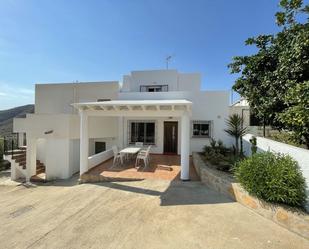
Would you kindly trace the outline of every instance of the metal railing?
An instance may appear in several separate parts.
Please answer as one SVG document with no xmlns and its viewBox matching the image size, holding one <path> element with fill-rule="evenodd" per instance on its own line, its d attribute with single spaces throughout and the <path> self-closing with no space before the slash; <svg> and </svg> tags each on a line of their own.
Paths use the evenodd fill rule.
<svg viewBox="0 0 309 249">
<path fill-rule="evenodd" d="M 12 157 L 14 154 L 14 150 L 18 149 L 19 147 L 19 139 L 18 134 L 14 133 L 10 134 L 12 135 L 8 135 L 4 136 L 3 143 L 3 147 L 4 155 L 9 155 L 9 153 Z"/>
</svg>

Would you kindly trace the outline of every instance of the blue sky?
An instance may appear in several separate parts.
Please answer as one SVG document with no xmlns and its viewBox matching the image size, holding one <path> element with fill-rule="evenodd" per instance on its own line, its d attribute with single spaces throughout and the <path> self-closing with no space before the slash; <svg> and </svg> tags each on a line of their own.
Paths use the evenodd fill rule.
<svg viewBox="0 0 309 249">
<path fill-rule="evenodd" d="M 230 75 L 227 66 L 233 56 L 252 53 L 254 49 L 244 45 L 244 41 L 249 37 L 264 33 L 273 33 L 278 31 L 275 21 L 274 15 L 277 10 L 278 0 L 235 0 L 231 1 L 223 0 L 101 0 L 2 0 L 0 6 L 0 109 L 4 109 L 34 102 L 34 83 L 111 80 L 121 80 L 123 74 L 127 74 L 132 70 L 155 69 L 161 69 L 165 67 L 164 57 L 169 54 L 174 55 L 169 67 L 184 72 L 202 72 L 203 84 L 203 89 L 213 90 L 220 89 L 230 89 L 236 77 L 235 75 Z"/>
</svg>

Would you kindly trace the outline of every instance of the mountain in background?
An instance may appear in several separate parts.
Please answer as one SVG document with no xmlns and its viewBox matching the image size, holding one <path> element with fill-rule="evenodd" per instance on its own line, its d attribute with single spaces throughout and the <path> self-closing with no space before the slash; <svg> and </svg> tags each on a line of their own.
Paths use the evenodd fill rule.
<svg viewBox="0 0 309 249">
<path fill-rule="evenodd" d="M 25 117 L 27 113 L 34 113 L 34 105 L 32 104 L 28 105 L 27 105 L 16 107 L 11 109 L 5 110 L 0 111 L 0 136 L 10 135 L 13 131 L 13 118 L 21 117 Z"/>
</svg>

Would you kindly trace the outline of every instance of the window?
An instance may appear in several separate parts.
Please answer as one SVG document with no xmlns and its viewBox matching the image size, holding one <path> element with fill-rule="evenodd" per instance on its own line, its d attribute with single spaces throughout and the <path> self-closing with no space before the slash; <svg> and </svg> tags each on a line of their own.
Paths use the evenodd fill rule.
<svg viewBox="0 0 309 249">
<path fill-rule="evenodd" d="M 167 92 L 168 90 L 168 85 L 143 85 L 141 86 L 140 87 L 140 91 L 143 92 Z"/>
<path fill-rule="evenodd" d="M 193 121 L 192 124 L 192 137 L 201 138 L 207 138 L 211 136 L 210 132 L 211 128 L 211 122 L 209 121 Z"/>
<path fill-rule="evenodd" d="M 155 122 L 153 121 L 130 121 L 129 124 L 129 144 L 133 144 L 137 142 L 142 142 L 145 144 L 155 144 Z"/>
<path fill-rule="evenodd" d="M 95 142 L 95 154 L 97 154 L 106 150 L 106 143 L 104 142 Z"/>
</svg>

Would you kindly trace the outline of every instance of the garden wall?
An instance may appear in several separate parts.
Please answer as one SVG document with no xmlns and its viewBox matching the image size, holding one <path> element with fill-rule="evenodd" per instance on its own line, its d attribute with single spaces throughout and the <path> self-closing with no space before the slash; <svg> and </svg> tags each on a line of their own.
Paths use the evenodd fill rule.
<svg viewBox="0 0 309 249">
<path fill-rule="evenodd" d="M 94 167 L 107 160 L 113 157 L 113 151 L 114 150 L 110 149 L 91 156 L 89 157 L 88 158 L 88 170 L 89 170 Z"/>
<path fill-rule="evenodd" d="M 307 185 L 309 188 L 309 150 L 308 150 L 290 145 L 265 138 L 261 137 L 257 137 L 257 142 L 258 152 L 266 151 L 270 151 L 272 152 L 288 154 L 289 155 L 297 161 L 302 171 L 305 178 L 306 178 Z M 245 155 L 251 155 L 251 144 L 249 140 L 251 139 L 253 135 L 252 134 L 248 134 L 243 137 L 243 146 Z"/>
<path fill-rule="evenodd" d="M 239 184 L 235 182 L 232 176 L 227 175 L 227 173 L 221 172 L 211 168 L 205 163 L 200 154 L 196 153 L 193 153 L 193 163 L 195 168 L 197 172 L 200 177 L 201 181 L 209 187 L 223 194 L 247 207 L 264 217 L 271 220 L 276 223 L 286 228 L 291 231 L 296 233 L 309 240 L 309 215 L 306 213 L 280 205 L 274 205 L 258 199 L 248 194 Z"/>
</svg>

